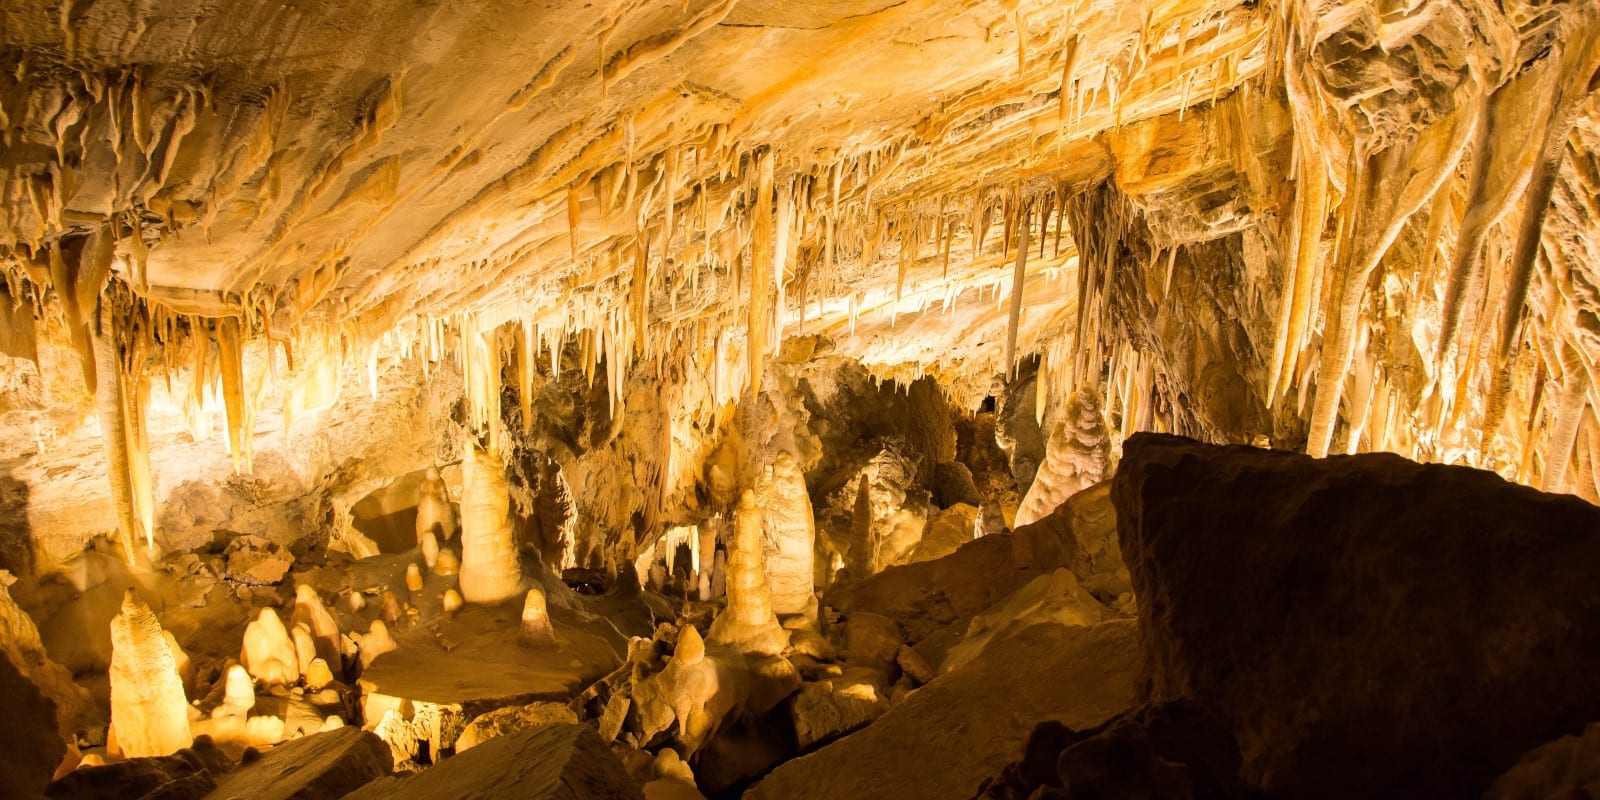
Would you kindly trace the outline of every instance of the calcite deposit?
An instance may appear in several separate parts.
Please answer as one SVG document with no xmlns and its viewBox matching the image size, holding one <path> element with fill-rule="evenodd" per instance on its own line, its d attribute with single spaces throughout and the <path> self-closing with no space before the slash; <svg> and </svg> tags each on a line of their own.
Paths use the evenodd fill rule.
<svg viewBox="0 0 1600 800">
<path fill-rule="evenodd" d="M 1021 0 L 462 0 L 349 2 L 5 0 L 0 18 L 0 694 L 13 714 L 0 796 L 296 796 L 739 797 L 1518 797 L 1585 792 L 1600 763 L 1593 614 L 1600 451 L 1600 0 L 1142 0 L 1136 3 Z"/>
</svg>

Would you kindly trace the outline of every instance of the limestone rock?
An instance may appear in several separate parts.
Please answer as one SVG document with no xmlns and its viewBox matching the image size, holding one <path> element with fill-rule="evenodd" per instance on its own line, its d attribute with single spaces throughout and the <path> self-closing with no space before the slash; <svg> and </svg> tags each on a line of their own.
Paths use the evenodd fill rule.
<svg viewBox="0 0 1600 800">
<path fill-rule="evenodd" d="M 299 657 L 292 638 L 281 620 L 272 608 L 262 608 L 258 614 L 257 618 L 246 627 L 240 661 L 255 679 L 267 685 L 294 685 L 299 679 Z"/>
<path fill-rule="evenodd" d="M 91 711 L 88 693 L 74 682 L 71 674 L 66 668 L 50 659 L 33 619 L 16 604 L 7 588 L 0 586 L 0 658 L 6 659 L 46 697 L 54 704 L 58 731 L 64 740 L 70 742 L 76 731 L 86 726 Z"/>
<path fill-rule="evenodd" d="M 1055 720 L 1040 723 L 1029 736 L 1021 761 L 1008 766 L 978 795 L 985 800 L 1016 800 L 1044 796 L 1067 800 L 1159 798 L 1205 798 L 1209 800 L 1248 800 L 1258 796 L 1239 779 L 1240 755 L 1224 723 L 1196 703 L 1182 700 L 1131 710 L 1091 730 L 1077 731 Z"/>
<path fill-rule="evenodd" d="M 468 442 L 463 448 L 462 547 L 459 580 L 460 593 L 468 603 L 492 604 L 507 601 L 522 593 L 522 579 L 510 516 L 510 502 L 503 464 L 498 457 Z M 436 573 L 445 575 L 436 562 Z"/>
<path fill-rule="evenodd" d="M 976 506 L 959 503 L 935 513 L 928 521 L 920 540 L 905 560 L 907 564 L 942 558 L 953 553 L 975 538 L 979 510 Z"/>
<path fill-rule="evenodd" d="M 641 741 L 649 741 L 676 723 L 678 740 L 687 755 L 691 757 L 713 737 L 729 717 L 744 707 L 750 696 L 750 681 L 747 663 L 743 654 L 726 647 L 710 652 L 695 628 L 686 625 L 679 634 L 676 650 L 660 672 L 633 683 L 633 699 L 639 714 Z"/>
<path fill-rule="evenodd" d="M 1387 453 L 1315 459 L 1243 446 L 1214 447 L 1175 437 L 1140 434 L 1128 439 L 1113 487 L 1123 553 L 1134 578 L 1152 699 L 1192 696 L 1227 721 L 1240 746 L 1245 778 L 1269 793 L 1289 797 L 1369 797 L 1476 796 L 1529 749 L 1600 715 L 1600 677 L 1585 654 L 1600 648 L 1600 628 L 1591 612 L 1600 566 L 1600 510 L 1571 496 L 1547 495 L 1468 468 L 1417 464 Z"/>
<path fill-rule="evenodd" d="M 291 619 L 296 626 L 305 625 L 311 633 L 317 657 L 321 657 L 332 670 L 342 666 L 341 632 L 337 623 L 314 587 L 303 583 L 296 586 L 295 610 Z M 361 598 L 360 593 L 351 593 L 351 599 Z"/>
<path fill-rule="evenodd" d="M 747 490 L 742 497 L 734 518 L 734 538 L 727 568 L 727 605 L 714 621 L 709 632 L 710 641 L 729 645 L 743 652 L 777 656 L 788 644 L 788 633 L 779 624 L 774 609 L 772 593 L 764 566 L 764 554 L 762 540 L 763 513 L 753 492 Z"/>
<path fill-rule="evenodd" d="M 632 781 L 620 760 L 590 727 L 582 725 L 554 725 L 493 738 L 409 778 L 374 783 L 348 796 L 348 800 L 506 800 L 589 800 L 593 798 L 614 798 L 618 800 L 643 800 L 639 786 Z"/>
<path fill-rule="evenodd" d="M 948 462 L 936 465 L 933 471 L 932 486 L 934 503 L 941 508 L 947 508 L 959 504 L 978 506 L 983 499 L 976 485 L 971 471 L 966 465 L 959 462 Z"/>
<path fill-rule="evenodd" d="M 54 703 L 7 658 L 0 656 L 0 708 L 5 708 L 7 735 L 4 748 L 0 750 L 0 793 L 8 797 L 36 797 L 50 781 L 53 773 L 67 751 L 67 744 L 56 731 L 56 711 Z"/>
<path fill-rule="evenodd" d="M 112 656 L 110 669 L 111 721 L 119 751 L 130 757 L 167 755 L 188 746 L 191 741 L 188 714 L 189 709 L 175 660 L 162 635 L 162 629 L 155 615 L 132 588 L 126 592 L 121 610 L 111 622 Z"/>
<path fill-rule="evenodd" d="M 1060 419 L 1056 421 L 1046 445 L 1046 454 L 1015 515 L 1014 526 L 1020 527 L 1040 519 L 1079 491 L 1102 480 L 1110 458 L 1111 439 L 1102 412 L 1102 403 L 1097 391 L 1091 387 L 1084 387 L 1073 393 Z"/>
<path fill-rule="evenodd" d="M 1064 568 L 1059 568 L 1049 575 L 1040 576 L 984 612 L 972 618 L 961 641 L 950 648 L 939 668 L 940 672 L 947 672 L 972 659 L 996 641 L 1034 624 L 1050 622 L 1066 626 L 1091 626 L 1111 617 L 1110 611 L 1085 590 L 1071 572 Z"/>
<path fill-rule="evenodd" d="M 417 507 L 416 528 L 419 544 L 427 534 L 432 533 L 436 537 L 435 546 L 452 539 L 456 531 L 456 519 L 448 497 L 445 485 L 437 468 L 430 465 L 426 471 L 425 476 L 419 487 L 419 498 Z"/>
<path fill-rule="evenodd" d="M 889 710 L 887 689 L 882 683 L 883 673 L 872 669 L 851 668 L 835 679 L 803 684 L 793 699 L 790 709 L 799 748 L 804 752 L 865 727 Z"/>
<path fill-rule="evenodd" d="M 246 762 L 219 780 L 217 787 L 205 800 L 337 800 L 391 772 L 392 763 L 388 747 L 375 735 L 353 727 L 340 727 L 333 730 L 314 734 L 272 748 L 255 760 Z"/>
<path fill-rule="evenodd" d="M 529 590 L 526 595 L 518 635 L 518 643 L 527 647 L 551 649 L 558 646 L 543 591 L 537 587 Z"/>
<path fill-rule="evenodd" d="M 745 795 L 748 800 L 806 799 L 819 797 L 952 799 L 973 797 L 982 783 L 1015 757 L 1035 724 L 1048 719 L 1061 720 L 1074 727 L 1092 728 L 1134 705 L 1135 679 L 1141 667 L 1137 630 L 1131 621 L 1113 621 L 1091 628 L 1067 628 L 1050 624 L 1034 626 L 990 649 L 982 658 L 916 691 L 866 728 L 775 769 Z"/>
<path fill-rule="evenodd" d="M 805 478 L 791 453 L 785 451 L 778 454 L 767 477 L 760 485 L 759 500 L 764 519 L 765 566 L 771 590 L 774 611 L 780 615 L 803 614 L 813 599 L 815 532 L 813 514 Z"/>
<path fill-rule="evenodd" d="M 1512 768 L 1495 780 L 1484 797 L 1488 800 L 1541 800 L 1545 798 L 1580 798 L 1600 795 L 1600 723 L 1590 723 L 1580 735 L 1566 736 L 1528 751 Z"/>
<path fill-rule="evenodd" d="M 1106 481 L 1078 492 L 1052 511 L 1031 523 L 1019 526 L 1012 534 L 1016 564 L 1039 569 L 1069 568 L 1087 588 L 1104 601 L 1109 602 L 1132 589 L 1131 579 L 1123 559 L 1117 532 L 1116 512 L 1111 497 L 1112 482 Z"/>
<path fill-rule="evenodd" d="M 551 725 L 579 723 L 577 716 L 565 703 L 549 702 L 537 702 L 526 705 L 502 707 L 483 714 L 473 719 L 463 728 L 455 743 L 455 752 L 460 753 L 495 737 Z"/>
<path fill-rule="evenodd" d="M 849 566 L 853 577 L 858 580 L 892 566 L 904 563 L 920 540 L 931 510 L 928 493 L 917 484 L 917 462 L 894 447 L 885 446 L 858 471 L 856 479 L 850 484 L 855 490 L 851 524 Z"/>
<path fill-rule="evenodd" d="M 272 585 L 283 580 L 292 566 L 294 559 L 287 549 L 277 543 L 259 536 L 241 535 L 231 541 L 223 554 L 226 560 L 223 577 L 236 583 L 259 586 Z"/>
<path fill-rule="evenodd" d="M 193 747 L 180 749 L 170 755 L 133 758 L 97 766 L 83 767 L 66 774 L 49 786 L 44 795 L 51 800 L 109 800 L 113 799 L 201 797 L 216 788 L 216 782 L 234 768 L 234 763 L 205 737 L 197 737 Z"/>
</svg>

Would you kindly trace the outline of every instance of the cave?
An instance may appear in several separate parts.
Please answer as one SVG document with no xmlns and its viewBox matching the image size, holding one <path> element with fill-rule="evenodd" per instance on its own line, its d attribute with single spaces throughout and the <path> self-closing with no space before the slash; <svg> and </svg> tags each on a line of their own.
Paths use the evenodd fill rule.
<svg viewBox="0 0 1600 800">
<path fill-rule="evenodd" d="M 6 0 L 0 7 L 0 707 L 5 708 L 0 797 L 62 800 L 636 798 L 640 800 L 1568 798 L 1600 790 L 1600 0 L 1142 0 L 1138 3 L 1019 0 L 256 1 Z"/>
</svg>

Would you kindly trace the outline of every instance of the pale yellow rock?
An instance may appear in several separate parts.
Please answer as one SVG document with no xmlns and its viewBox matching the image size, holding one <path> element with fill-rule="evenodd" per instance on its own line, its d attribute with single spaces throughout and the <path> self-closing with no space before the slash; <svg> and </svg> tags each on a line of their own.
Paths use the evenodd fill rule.
<svg viewBox="0 0 1600 800">
<path fill-rule="evenodd" d="M 117 745 L 122 755 L 132 757 L 167 755 L 190 744 L 189 709 L 172 651 L 168 648 L 157 617 L 132 588 L 126 592 L 121 610 L 111 621 L 112 655 L 110 669 L 111 725 L 115 728 Z"/>
<path fill-rule="evenodd" d="M 305 685 L 308 689 L 319 690 L 331 684 L 335 679 L 327 662 L 320 658 L 315 658 L 310 663 L 303 677 Z"/>
<path fill-rule="evenodd" d="M 397 597 L 392 590 L 383 590 L 379 616 L 382 621 L 392 624 L 398 621 L 403 613 Z"/>
<path fill-rule="evenodd" d="M 419 592 L 423 587 L 424 583 L 419 566 L 415 562 L 407 565 L 404 579 L 408 590 L 412 592 Z"/>
<path fill-rule="evenodd" d="M 217 710 L 229 715 L 244 717 L 256 705 L 255 681 L 243 665 L 233 664 L 228 668 L 225 678 L 223 705 Z"/>
<path fill-rule="evenodd" d="M 173 656 L 176 668 L 181 678 L 186 694 L 192 691 L 194 687 L 195 673 L 194 666 L 188 654 L 184 651 L 170 631 L 163 630 L 162 635 L 167 646 Z"/>
<path fill-rule="evenodd" d="M 446 590 L 441 597 L 441 608 L 444 614 L 448 617 L 454 616 L 464 605 L 464 600 L 456 589 L 452 588 Z"/>
<path fill-rule="evenodd" d="M 371 622 L 368 632 L 359 637 L 359 655 L 362 667 L 368 667 L 377 657 L 396 650 L 398 646 L 391 636 L 383 620 L 377 618 Z"/>
<path fill-rule="evenodd" d="M 464 599 L 471 603 L 492 604 L 507 601 L 522 593 L 522 579 L 510 516 L 509 487 L 504 474 L 504 466 L 498 455 L 484 450 L 469 441 L 465 443 L 463 453 L 461 552 L 459 588 Z"/>
<path fill-rule="evenodd" d="M 439 576 L 451 576 L 458 575 L 460 571 L 460 558 L 454 550 L 447 548 L 442 548 L 439 553 L 432 573 Z"/>
<path fill-rule="evenodd" d="M 298 656 L 293 640 L 276 612 L 271 607 L 261 609 L 256 619 L 246 626 L 240 661 L 255 679 L 265 685 L 292 685 L 299 680 Z"/>
<path fill-rule="evenodd" d="M 788 632 L 780 624 L 774 611 L 771 591 L 764 567 L 762 532 L 764 516 L 753 491 L 746 491 L 742 496 L 734 517 L 734 535 L 727 565 L 727 605 L 718 615 L 710 628 L 709 637 L 711 641 L 729 645 L 743 652 L 764 655 L 778 655 L 788 645 Z"/>
<path fill-rule="evenodd" d="M 443 481 L 437 468 L 430 465 L 419 488 L 419 500 L 417 508 L 416 529 L 420 544 L 425 535 L 431 533 L 436 536 L 436 544 L 451 540 L 456 532 L 456 521 Z"/>
<path fill-rule="evenodd" d="M 538 588 L 532 588 L 527 592 L 521 619 L 518 641 L 523 646 L 537 648 L 554 648 L 558 646 L 543 591 Z"/>
<path fill-rule="evenodd" d="M 336 621 L 315 589 L 307 584 L 297 584 L 296 589 L 295 610 L 292 620 L 297 624 L 305 624 L 312 636 L 317 656 L 323 658 L 331 665 L 340 664 L 341 642 L 341 632 Z M 349 596 L 352 611 L 359 612 L 366 604 L 361 592 L 352 592 Z"/>
<path fill-rule="evenodd" d="M 419 543 L 419 551 L 424 560 L 424 564 L 432 571 L 435 566 L 441 550 L 437 536 L 429 530 L 421 535 Z"/>
<path fill-rule="evenodd" d="M 786 451 L 779 453 L 760 487 L 759 499 L 764 515 L 765 570 L 769 578 L 774 612 L 785 616 L 805 613 L 814 598 L 815 527 L 812 507 L 804 476 L 792 454 Z"/>
<path fill-rule="evenodd" d="M 291 628 L 290 633 L 296 652 L 298 669 L 303 679 L 311 663 L 319 657 L 316 648 L 316 643 L 308 626 L 303 622 L 295 622 Z"/>
</svg>

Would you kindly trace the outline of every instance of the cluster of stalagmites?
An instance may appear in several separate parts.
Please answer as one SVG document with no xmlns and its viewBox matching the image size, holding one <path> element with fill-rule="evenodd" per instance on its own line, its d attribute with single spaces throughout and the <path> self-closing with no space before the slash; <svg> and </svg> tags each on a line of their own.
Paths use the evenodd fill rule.
<svg viewBox="0 0 1600 800">
<path fill-rule="evenodd" d="M 1589 784 L 1600 771 L 1585 724 L 1600 719 L 1600 690 L 1582 657 L 1592 636 L 1585 614 L 1600 512 L 1576 499 L 1547 496 L 1468 469 L 1424 466 L 1386 455 L 1326 459 L 1143 435 L 1128 441 L 1114 479 L 1070 490 L 1101 472 L 1104 434 L 1092 424 L 1094 396 L 1079 396 L 1049 438 L 1080 443 L 1069 458 L 1046 449 L 1024 507 L 1059 492 L 1068 496 L 1015 529 L 972 538 L 978 510 L 965 516 L 964 540 L 939 557 L 826 569 L 804 474 L 792 455 L 779 455 L 717 517 L 673 528 L 587 602 L 548 575 L 520 569 L 504 467 L 489 448 L 465 448 L 460 527 L 438 472 L 426 475 L 415 550 L 366 560 L 388 583 L 343 593 L 331 605 L 312 584 L 296 584 L 292 604 L 260 606 L 244 630 L 239 654 L 203 689 L 193 663 L 139 593 L 130 589 L 113 621 L 108 744 L 51 785 L 51 797 L 129 796 L 193 785 L 196 797 L 261 777 L 262 765 L 332 787 L 324 797 L 460 796 L 474 786 L 536 798 L 549 779 L 608 787 L 606 796 L 658 798 L 946 797 L 959 798 L 1478 796 L 1531 799 Z M 492 647 L 534 670 L 562 670 L 587 657 L 578 621 L 606 613 L 620 657 L 561 700 L 512 697 L 454 704 L 388 694 L 378 668 L 488 629 Z M 889 447 L 852 467 L 860 532 L 905 510 L 917 465 Z M 149 788 L 103 796 L 109 781 Z M 1482 552 L 1502 554 L 1494 569 L 1483 569 Z M 472 660 L 451 663 L 471 680 Z M 1261 604 L 1287 591 L 1294 602 Z"/>
</svg>

